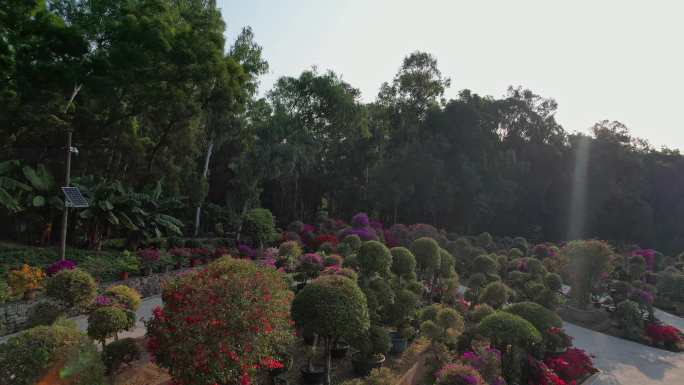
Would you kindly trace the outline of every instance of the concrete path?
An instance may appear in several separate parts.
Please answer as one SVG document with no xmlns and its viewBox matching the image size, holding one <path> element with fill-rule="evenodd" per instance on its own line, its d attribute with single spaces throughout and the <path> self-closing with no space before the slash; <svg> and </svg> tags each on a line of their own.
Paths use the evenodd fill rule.
<svg viewBox="0 0 684 385">
<path fill-rule="evenodd" d="M 587 329 L 565 322 L 564 327 L 567 333 L 573 337 L 575 346 L 586 351 L 594 356 L 594 365 L 601 370 L 600 374 L 585 385 L 671 385 L 677 385 L 684 384 L 684 353 L 676 353 L 650 347 Z M 679 327 L 675 322 L 670 322 L 667 312 L 656 315 L 664 321 Z M 678 322 L 683 323 L 681 317 Z"/>
</svg>

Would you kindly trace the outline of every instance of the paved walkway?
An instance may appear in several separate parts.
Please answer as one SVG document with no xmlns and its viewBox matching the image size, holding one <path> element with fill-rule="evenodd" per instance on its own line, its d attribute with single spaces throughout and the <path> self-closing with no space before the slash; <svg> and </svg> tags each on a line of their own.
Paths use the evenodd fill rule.
<svg viewBox="0 0 684 385">
<path fill-rule="evenodd" d="M 646 385 L 665 384 L 680 385 L 684 384 L 684 353 L 676 353 L 650 347 L 587 329 L 565 322 L 564 327 L 567 333 L 574 337 L 574 345 L 594 355 L 594 365 L 602 372 L 585 385 Z M 657 310 L 656 316 L 663 321 L 684 330 L 684 319 Z"/>
</svg>

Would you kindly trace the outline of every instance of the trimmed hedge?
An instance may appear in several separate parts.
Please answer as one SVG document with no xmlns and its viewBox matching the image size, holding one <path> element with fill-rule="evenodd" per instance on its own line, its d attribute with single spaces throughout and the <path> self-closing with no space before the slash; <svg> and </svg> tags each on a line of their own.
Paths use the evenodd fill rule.
<svg viewBox="0 0 684 385">
<path fill-rule="evenodd" d="M 532 324 L 523 318 L 507 312 L 502 311 L 498 311 L 486 317 L 477 325 L 477 332 L 482 335 L 490 339 L 494 345 L 500 348 L 504 347 L 508 345 L 513 345 L 525 348 L 542 342 L 542 337 L 538 329 Z"/>
<path fill-rule="evenodd" d="M 516 315 L 523 318 L 528 321 L 540 331 L 544 331 L 552 327 L 562 327 L 562 320 L 556 313 L 534 302 L 520 302 L 504 307 L 503 311 Z"/>
</svg>

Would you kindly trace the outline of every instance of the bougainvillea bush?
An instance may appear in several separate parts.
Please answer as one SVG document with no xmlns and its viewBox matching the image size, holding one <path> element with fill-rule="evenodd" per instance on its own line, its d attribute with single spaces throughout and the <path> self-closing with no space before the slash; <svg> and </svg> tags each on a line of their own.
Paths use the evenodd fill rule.
<svg viewBox="0 0 684 385">
<path fill-rule="evenodd" d="M 223 384 L 250 384 L 257 369 L 276 367 L 281 364 L 273 358 L 279 347 L 289 344 L 293 337 L 289 312 L 292 296 L 281 274 L 275 270 L 261 267 L 247 260 L 238 260 L 225 257 L 210 264 L 206 269 L 182 275 L 166 286 L 162 296 L 164 307 L 155 309 L 151 320 L 147 322 L 148 349 L 159 366 L 168 369 L 176 384 L 188 385 Z"/>
<path fill-rule="evenodd" d="M 544 359 L 544 364 L 556 374 L 561 379 L 567 383 L 572 384 L 577 382 L 583 378 L 596 372 L 589 355 L 583 350 L 575 348 L 570 348 L 563 353 L 558 355 L 553 355 L 549 356 Z"/>
</svg>

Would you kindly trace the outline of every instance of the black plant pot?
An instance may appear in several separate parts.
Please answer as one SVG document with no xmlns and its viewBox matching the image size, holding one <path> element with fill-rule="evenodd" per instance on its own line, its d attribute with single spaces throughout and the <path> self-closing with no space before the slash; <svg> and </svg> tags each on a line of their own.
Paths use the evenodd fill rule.
<svg viewBox="0 0 684 385">
<path fill-rule="evenodd" d="M 302 383 L 308 385 L 316 385 L 323 384 L 325 380 L 325 368 L 321 366 L 314 366 L 310 369 L 307 365 L 300 367 L 300 371 L 302 378 Z"/>
<path fill-rule="evenodd" d="M 399 332 L 390 332 L 392 344 L 390 352 L 392 354 L 399 354 L 403 352 L 407 349 L 408 345 L 408 340 L 401 336 Z"/>
<path fill-rule="evenodd" d="M 348 352 L 350 348 L 349 344 L 345 342 L 337 342 L 331 349 L 331 358 L 336 359 L 341 359 L 345 357 Z"/>
<path fill-rule="evenodd" d="M 378 368 L 382 367 L 386 359 L 384 355 L 380 355 L 380 358 L 369 357 L 363 357 L 359 352 L 352 354 L 352 364 L 354 371 L 357 376 L 368 376 L 372 370 Z"/>
</svg>

